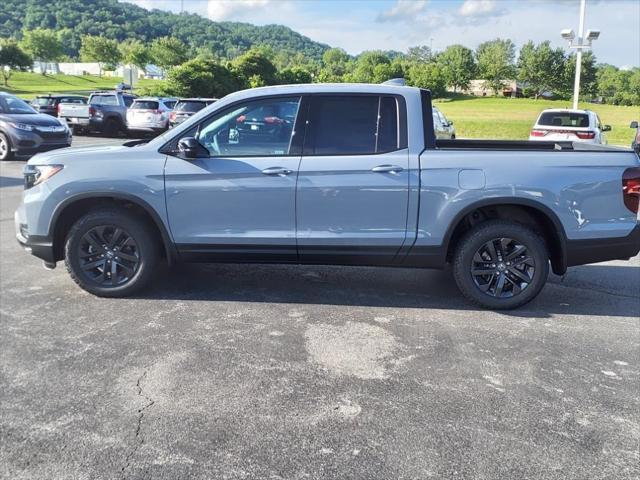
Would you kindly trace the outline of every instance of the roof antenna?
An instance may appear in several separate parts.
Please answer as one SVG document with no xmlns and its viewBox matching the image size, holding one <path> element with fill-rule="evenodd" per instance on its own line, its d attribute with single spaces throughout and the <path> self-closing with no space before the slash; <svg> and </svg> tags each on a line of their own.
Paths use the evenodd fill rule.
<svg viewBox="0 0 640 480">
<path fill-rule="evenodd" d="M 406 80 L 403 78 L 395 78 L 382 82 L 382 85 L 387 85 L 402 86 L 406 86 Z"/>
</svg>

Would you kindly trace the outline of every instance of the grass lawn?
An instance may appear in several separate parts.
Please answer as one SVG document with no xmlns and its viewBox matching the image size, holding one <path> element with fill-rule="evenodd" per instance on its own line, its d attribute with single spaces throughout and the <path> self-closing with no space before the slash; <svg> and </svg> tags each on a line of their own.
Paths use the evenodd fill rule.
<svg viewBox="0 0 640 480">
<path fill-rule="evenodd" d="M 561 108 L 570 107 L 570 101 L 558 101 L 485 97 L 462 97 L 436 100 L 436 104 L 455 125 L 457 134 L 459 138 L 515 139 L 526 140 L 539 112 L 546 108 Z M 118 77 L 111 77 L 55 75 L 44 76 L 40 74 L 24 72 L 15 72 L 10 80 L 8 89 L 0 86 L 0 90 L 5 90 L 28 99 L 40 94 L 65 92 L 87 94 L 94 90 L 113 88 L 122 80 Z M 640 106 L 631 107 L 582 103 L 579 107 L 592 109 L 597 112 L 604 123 L 612 126 L 612 131 L 606 135 L 610 144 L 629 146 L 635 133 L 628 126 L 632 120 L 640 120 Z M 137 83 L 136 88 L 155 85 L 159 81 L 143 79 Z"/>
<path fill-rule="evenodd" d="M 56 93 L 70 93 L 87 94 L 95 90 L 108 89 L 112 89 L 123 80 L 119 77 L 101 77 L 90 75 L 79 76 L 65 75 L 48 75 L 44 76 L 38 73 L 22 72 L 14 72 L 9 81 L 9 87 L 0 86 L 0 91 L 6 91 L 20 96 L 21 98 L 30 99 L 39 94 Z M 153 85 L 157 80 L 142 79 L 136 84 L 136 88 L 146 86 Z"/>
<path fill-rule="evenodd" d="M 454 122 L 457 136 L 461 138 L 476 138 L 515 139 L 526 140 L 533 125 L 542 110 L 548 108 L 571 108 L 571 101 L 560 101 L 482 97 L 465 97 L 461 98 L 436 100 L 435 102 L 448 119 Z M 612 125 L 612 130 L 606 134 L 609 144 L 630 146 L 635 131 L 629 128 L 631 120 L 640 120 L 640 107 L 636 106 L 629 107 L 625 106 L 604 105 L 581 103 L 579 107 L 595 111 L 600 116 L 602 123 Z"/>
</svg>

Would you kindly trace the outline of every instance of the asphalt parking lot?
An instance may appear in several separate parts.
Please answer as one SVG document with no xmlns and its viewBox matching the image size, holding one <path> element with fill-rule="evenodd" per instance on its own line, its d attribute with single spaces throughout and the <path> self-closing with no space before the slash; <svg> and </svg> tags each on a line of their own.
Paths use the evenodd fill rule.
<svg viewBox="0 0 640 480">
<path fill-rule="evenodd" d="M 7 479 L 503 479 L 640 479 L 640 258 L 574 268 L 563 278 L 554 277 L 535 301 L 515 312 L 498 313 L 474 309 L 462 300 L 448 272 L 395 269 L 238 265 L 186 265 L 160 271 L 153 287 L 137 298 L 115 300 L 95 298 L 75 287 L 61 263 L 55 271 L 44 271 L 39 260 L 23 252 L 14 239 L 13 212 L 20 197 L 22 161 L 0 164 L 0 407 L 0 476 Z M 96 137 L 76 137 L 73 145 L 124 142 Z"/>
</svg>

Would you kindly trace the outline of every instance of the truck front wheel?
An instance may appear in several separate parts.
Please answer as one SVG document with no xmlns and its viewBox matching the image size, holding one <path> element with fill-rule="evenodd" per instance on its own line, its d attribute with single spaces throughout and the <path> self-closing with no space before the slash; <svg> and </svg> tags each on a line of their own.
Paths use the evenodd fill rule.
<svg viewBox="0 0 640 480">
<path fill-rule="evenodd" d="M 466 233 L 456 247 L 453 259 L 453 274 L 459 289 L 466 298 L 479 305 L 496 310 L 516 308 L 525 304 L 537 296 L 546 282 L 549 270 L 549 257 L 545 242 L 535 231 L 518 223 L 500 220 L 493 220 L 480 224 Z"/>
<path fill-rule="evenodd" d="M 138 291 L 150 282 L 159 257 L 158 242 L 154 235 L 153 229 L 146 220 L 137 216 L 122 208 L 103 208 L 89 213 L 80 218 L 71 228 L 65 241 L 65 265 L 72 279 L 82 288 L 92 294 L 103 297 L 125 297 Z"/>
</svg>

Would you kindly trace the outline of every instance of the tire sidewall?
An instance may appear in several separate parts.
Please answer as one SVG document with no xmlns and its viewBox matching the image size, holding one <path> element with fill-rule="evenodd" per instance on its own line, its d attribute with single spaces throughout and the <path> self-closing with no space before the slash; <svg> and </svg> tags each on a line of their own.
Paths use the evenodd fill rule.
<svg viewBox="0 0 640 480">
<path fill-rule="evenodd" d="M 0 158 L 0 161 L 8 161 L 12 159 L 13 157 L 13 153 L 11 149 L 11 142 L 9 138 L 5 133 L 1 132 L 0 133 L 0 137 L 2 137 L 7 147 L 7 153 L 5 157 L 4 158 Z"/>
<path fill-rule="evenodd" d="M 515 223 L 497 221 L 495 222 L 488 222 L 469 232 L 461 241 L 455 255 L 454 262 L 454 277 L 459 288 L 466 297 L 475 303 L 496 310 L 517 308 L 529 302 L 539 294 L 547 281 L 549 270 L 549 256 L 543 239 L 532 230 L 525 226 Z M 471 268 L 473 257 L 478 249 L 488 241 L 501 237 L 509 237 L 526 246 L 535 263 L 535 271 L 533 281 L 518 295 L 508 298 L 495 298 L 481 291 L 476 285 L 471 274 Z"/>
<path fill-rule="evenodd" d="M 106 297 L 121 297 L 130 295 L 142 288 L 149 282 L 158 257 L 157 247 L 145 221 L 137 218 L 124 211 L 120 213 L 111 211 L 89 213 L 76 222 L 69 232 L 65 242 L 65 264 L 74 281 L 83 289 L 95 295 Z M 113 287 L 106 287 L 96 284 L 84 275 L 80 266 L 79 247 L 83 236 L 91 229 L 103 225 L 111 225 L 119 227 L 126 231 L 135 241 L 139 251 L 140 261 L 138 268 L 133 277 L 124 284 Z"/>
</svg>

